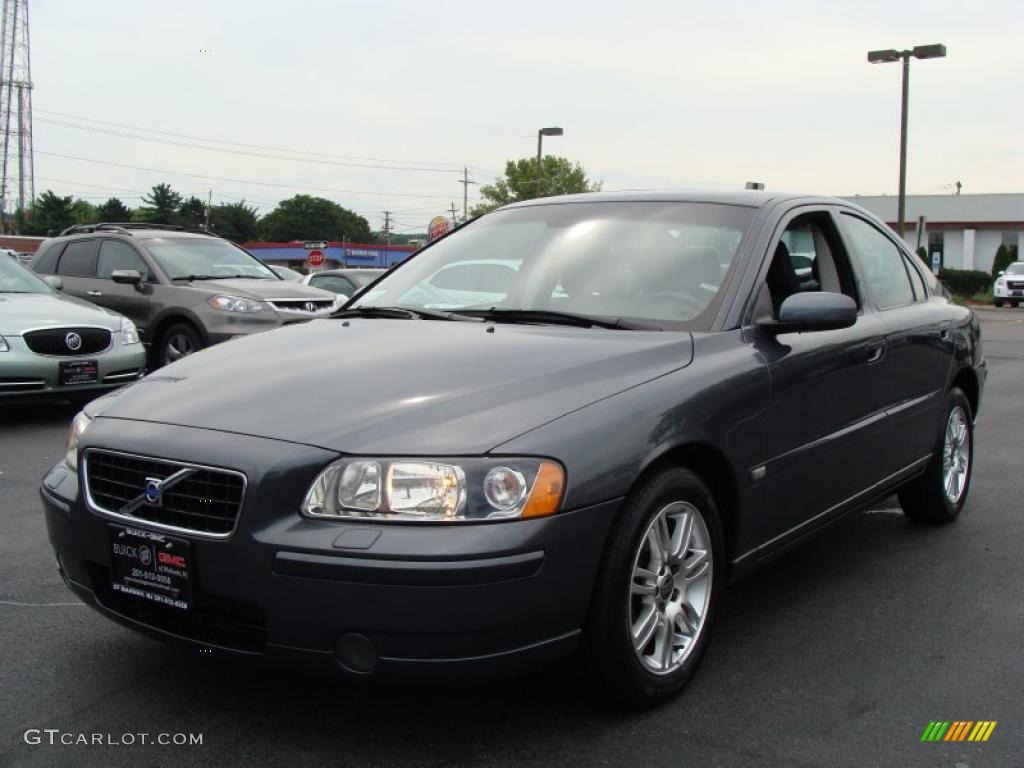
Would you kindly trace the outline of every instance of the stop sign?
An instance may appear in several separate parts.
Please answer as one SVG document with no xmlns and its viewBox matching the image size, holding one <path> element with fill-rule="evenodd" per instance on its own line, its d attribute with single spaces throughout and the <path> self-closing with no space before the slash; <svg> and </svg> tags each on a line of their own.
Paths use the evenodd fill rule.
<svg viewBox="0 0 1024 768">
<path fill-rule="evenodd" d="M 308 264 L 312 267 L 319 267 L 324 264 L 325 258 L 323 251 L 315 249 L 309 252 L 307 256 Z"/>
</svg>

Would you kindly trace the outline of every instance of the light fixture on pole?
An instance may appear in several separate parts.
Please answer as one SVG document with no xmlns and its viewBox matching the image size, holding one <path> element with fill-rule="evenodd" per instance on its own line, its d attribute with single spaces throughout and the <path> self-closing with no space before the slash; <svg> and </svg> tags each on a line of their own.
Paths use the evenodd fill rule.
<svg viewBox="0 0 1024 768">
<path fill-rule="evenodd" d="M 916 46 L 912 49 L 900 51 L 895 49 L 876 50 L 868 52 L 867 59 L 869 63 L 893 63 L 899 61 L 903 62 L 902 77 L 901 124 L 898 210 L 898 233 L 902 239 L 905 232 L 906 163 L 908 102 L 909 96 L 909 65 L 911 57 L 921 59 L 946 57 L 946 47 L 941 44 Z"/>
<path fill-rule="evenodd" d="M 544 136 L 562 136 L 564 132 L 561 127 L 547 127 L 538 130 L 537 151 L 537 164 L 538 168 L 537 183 L 538 187 L 537 192 L 537 197 L 541 196 L 541 179 L 543 178 L 542 149 L 542 141 Z"/>
</svg>

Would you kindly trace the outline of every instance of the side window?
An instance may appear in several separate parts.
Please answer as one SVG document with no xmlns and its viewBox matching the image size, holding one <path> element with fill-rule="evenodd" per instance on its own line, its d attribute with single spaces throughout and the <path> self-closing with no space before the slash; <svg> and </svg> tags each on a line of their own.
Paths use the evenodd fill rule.
<svg viewBox="0 0 1024 768">
<path fill-rule="evenodd" d="M 110 279 L 112 274 L 115 270 L 137 270 L 147 282 L 150 278 L 148 268 L 140 255 L 127 243 L 111 240 L 105 240 L 101 242 L 96 273 L 97 278 Z"/>
<path fill-rule="evenodd" d="M 914 294 L 901 250 L 892 240 L 871 224 L 855 216 L 844 213 L 842 217 L 854 254 L 858 261 L 872 298 L 880 310 L 906 305 L 914 302 Z"/>
<path fill-rule="evenodd" d="M 69 243 L 64 250 L 58 263 L 57 275 L 76 277 L 94 277 L 96 273 L 96 240 L 82 240 Z"/>
<path fill-rule="evenodd" d="M 321 289 L 331 291 L 338 294 L 344 294 L 351 297 L 355 292 L 349 281 L 342 277 L 335 275 L 323 275 L 325 276 L 311 278 L 310 285 Z"/>
<path fill-rule="evenodd" d="M 56 242 L 51 241 L 43 244 L 31 260 L 30 265 L 33 270 L 39 274 L 50 275 L 54 274 L 56 271 L 57 258 L 61 250 L 61 244 Z"/>
<path fill-rule="evenodd" d="M 916 299 L 919 303 L 927 300 L 929 296 L 929 292 L 926 286 L 920 270 L 913 262 L 915 257 L 911 257 L 904 254 L 905 263 L 907 270 L 910 274 Z"/>
<path fill-rule="evenodd" d="M 777 317 L 784 300 L 795 293 L 824 291 L 848 295 L 860 305 L 853 273 L 831 216 L 823 211 L 797 216 L 786 227 L 775 244 L 765 283 L 757 298 L 756 315 Z"/>
</svg>

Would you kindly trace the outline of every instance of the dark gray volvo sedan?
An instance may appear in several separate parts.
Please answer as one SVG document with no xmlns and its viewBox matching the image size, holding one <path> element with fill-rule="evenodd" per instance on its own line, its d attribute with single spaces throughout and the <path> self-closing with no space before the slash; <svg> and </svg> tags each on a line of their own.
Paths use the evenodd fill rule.
<svg viewBox="0 0 1024 768">
<path fill-rule="evenodd" d="M 76 417 L 66 457 L 44 477 L 41 492 L 60 571 L 72 591 L 107 617 L 153 636 L 240 656 L 299 657 L 354 677 L 517 671 L 577 652 L 609 693 L 634 707 L 657 703 L 683 688 L 704 654 L 727 583 L 842 516 L 894 492 L 914 523 L 949 523 L 965 505 L 972 468 L 972 435 L 986 373 L 977 317 L 951 302 L 935 279 L 879 219 L 837 199 L 750 193 L 597 194 L 545 199 L 506 207 L 457 229 L 368 286 L 331 318 L 244 338 L 192 355 L 89 407 Z M 479 287 L 464 279 L 452 292 L 431 277 L 452 264 L 507 265 L 515 274 L 497 286 L 483 268 Z"/>
</svg>

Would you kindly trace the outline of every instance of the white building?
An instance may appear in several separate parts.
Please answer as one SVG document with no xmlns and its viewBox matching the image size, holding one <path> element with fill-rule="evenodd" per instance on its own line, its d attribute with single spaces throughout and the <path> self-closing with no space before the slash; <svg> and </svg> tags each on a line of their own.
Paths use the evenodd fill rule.
<svg viewBox="0 0 1024 768">
<path fill-rule="evenodd" d="M 1024 257 L 1024 193 L 1000 194 L 908 195 L 906 199 L 906 225 L 905 240 L 914 251 L 921 245 L 925 246 L 932 262 L 938 253 L 941 266 L 954 269 L 991 270 L 996 252 L 1000 245 L 1016 248 L 1018 261 Z M 854 196 L 845 198 L 884 219 L 895 231 L 897 226 L 898 196 Z M 924 226 L 919 238 L 918 223 L 920 216 L 925 216 Z"/>
</svg>

